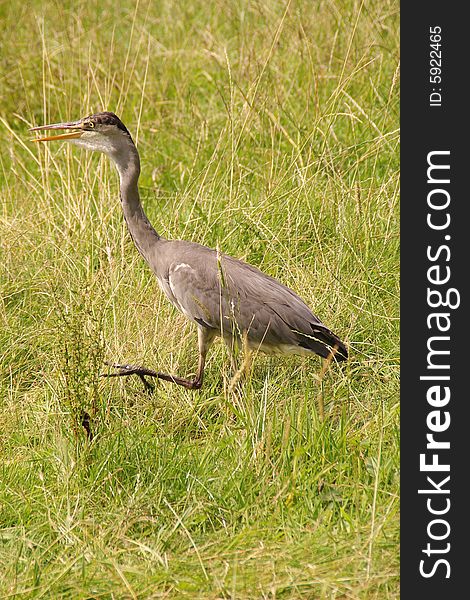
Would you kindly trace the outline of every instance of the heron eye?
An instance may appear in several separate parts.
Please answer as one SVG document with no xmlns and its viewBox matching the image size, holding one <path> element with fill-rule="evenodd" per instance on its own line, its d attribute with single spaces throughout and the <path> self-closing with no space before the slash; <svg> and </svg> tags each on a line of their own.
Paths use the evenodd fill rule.
<svg viewBox="0 0 470 600">
<path fill-rule="evenodd" d="M 91 129 L 93 129 L 95 126 L 94 122 L 91 121 L 87 123 L 87 127 Z"/>
</svg>

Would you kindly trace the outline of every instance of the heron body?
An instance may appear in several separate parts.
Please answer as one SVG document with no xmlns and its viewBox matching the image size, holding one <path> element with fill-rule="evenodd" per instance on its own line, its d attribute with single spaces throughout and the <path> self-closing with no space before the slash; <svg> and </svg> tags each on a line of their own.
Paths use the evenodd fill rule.
<svg viewBox="0 0 470 600">
<path fill-rule="evenodd" d="M 152 227 L 141 205 L 138 188 L 140 169 L 139 155 L 128 130 L 114 113 L 103 112 L 72 122 L 34 127 L 32 131 L 47 130 L 64 130 L 63 134 L 40 138 L 34 141 L 64 140 L 87 149 L 103 152 L 113 161 L 119 174 L 121 203 L 125 220 L 136 247 L 153 271 L 163 292 L 172 304 L 198 327 L 199 362 L 196 378 L 183 378 L 132 365 L 112 365 L 118 370 L 108 376 L 139 375 L 148 387 L 145 376 L 156 377 L 179 384 L 191 389 L 200 388 L 202 384 L 206 354 L 214 339 L 219 335 L 231 347 L 245 340 L 249 348 L 271 354 L 293 354 L 306 355 L 317 354 L 325 358 L 333 357 L 337 362 L 348 358 L 347 348 L 340 338 L 324 325 L 298 295 L 278 281 L 246 263 L 194 242 L 163 239 Z"/>
</svg>

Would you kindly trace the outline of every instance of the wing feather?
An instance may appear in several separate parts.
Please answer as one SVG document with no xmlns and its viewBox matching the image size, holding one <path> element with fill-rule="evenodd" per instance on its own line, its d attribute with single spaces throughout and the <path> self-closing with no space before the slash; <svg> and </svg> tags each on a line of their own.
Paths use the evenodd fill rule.
<svg viewBox="0 0 470 600">
<path fill-rule="evenodd" d="M 277 280 L 263 273 L 253 266 L 205 247 L 181 241 L 182 246 L 175 260 L 170 264 L 168 279 L 175 304 L 190 318 L 201 325 L 218 331 L 222 334 L 239 337 L 246 331 L 250 344 L 274 348 L 284 346 L 298 349 L 299 353 L 311 351 L 326 357 L 333 347 L 337 347 L 337 360 L 347 358 L 347 349 L 340 339 L 323 324 L 298 295 Z"/>
</svg>

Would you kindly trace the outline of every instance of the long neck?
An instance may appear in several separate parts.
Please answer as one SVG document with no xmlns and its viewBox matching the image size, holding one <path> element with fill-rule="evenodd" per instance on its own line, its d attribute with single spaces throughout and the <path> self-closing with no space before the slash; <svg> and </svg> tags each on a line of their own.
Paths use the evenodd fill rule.
<svg viewBox="0 0 470 600">
<path fill-rule="evenodd" d="M 155 244 L 161 239 L 149 221 L 141 205 L 138 188 L 138 181 L 140 173 L 140 162 L 138 152 L 131 140 L 125 150 L 113 156 L 112 157 L 116 165 L 120 179 L 120 188 L 121 202 L 125 219 L 130 233 L 137 248 L 148 263 Z"/>
</svg>

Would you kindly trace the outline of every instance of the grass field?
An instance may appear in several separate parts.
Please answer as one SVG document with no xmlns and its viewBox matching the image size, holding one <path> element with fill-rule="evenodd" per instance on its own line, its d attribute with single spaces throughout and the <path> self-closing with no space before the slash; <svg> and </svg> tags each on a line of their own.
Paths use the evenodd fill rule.
<svg viewBox="0 0 470 600">
<path fill-rule="evenodd" d="M 398 598 L 399 530 L 399 204 L 399 57 L 398 2 L 339 0 L 242 0 L 42 2 L 0 2 L 1 39 L 0 104 L 0 598 L 337 599 Z M 141 197 L 149 218 L 163 237 L 195 240 L 248 261 L 293 288 L 349 346 L 351 358 L 345 366 L 333 366 L 321 378 L 321 359 L 256 357 L 242 388 L 233 386 L 228 351 L 218 342 L 210 353 L 203 390 L 192 392 L 160 382 L 154 394 L 144 392 L 139 379 L 99 379 L 103 360 L 130 361 L 184 376 L 195 371 L 197 359 L 196 331 L 163 297 L 151 272 L 136 251 L 122 219 L 115 171 L 106 159 L 58 143 L 45 147 L 29 143 L 31 125 L 75 119 L 104 109 L 119 114 L 137 141 L 142 162 Z M 90 443 L 79 420 L 84 409 L 92 416 L 93 439 Z"/>
</svg>

